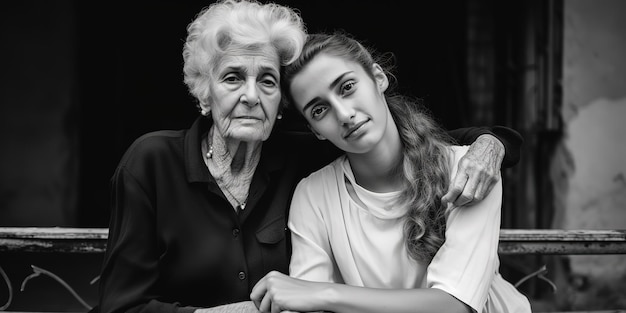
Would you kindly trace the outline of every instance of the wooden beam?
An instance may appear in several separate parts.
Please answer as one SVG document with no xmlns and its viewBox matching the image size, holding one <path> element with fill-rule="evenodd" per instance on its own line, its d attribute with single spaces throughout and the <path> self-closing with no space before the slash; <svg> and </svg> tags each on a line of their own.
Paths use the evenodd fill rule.
<svg viewBox="0 0 626 313">
<path fill-rule="evenodd" d="M 45 227 L 0 227 L 0 252 L 50 252 L 73 253 L 104 253 L 106 246 L 106 242 L 108 235 L 108 228 L 73 228 L 53 227 L 49 228 Z"/>
<path fill-rule="evenodd" d="M 626 230 L 571 230 L 549 229 L 502 229 L 500 235 L 499 254 L 560 254 L 564 255 L 575 254 L 626 254 Z M 108 234 L 108 228 L 70 228 L 54 227 L 50 228 L 30 227 L 0 227 L 0 252 L 50 252 L 73 253 L 101 253 L 105 251 Z"/>
<path fill-rule="evenodd" d="M 500 235 L 499 254 L 559 254 L 563 255 L 586 254 L 626 254 L 626 230 L 571 230 L 549 229 L 502 229 Z"/>
</svg>

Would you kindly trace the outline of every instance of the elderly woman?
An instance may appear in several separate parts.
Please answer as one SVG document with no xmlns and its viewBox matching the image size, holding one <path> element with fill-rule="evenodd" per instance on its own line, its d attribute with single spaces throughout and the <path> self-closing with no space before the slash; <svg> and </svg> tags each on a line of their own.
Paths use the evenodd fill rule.
<svg viewBox="0 0 626 313">
<path fill-rule="evenodd" d="M 338 150 L 320 143 L 309 133 L 284 131 L 275 121 L 281 119 L 281 96 L 280 83 L 281 67 L 289 64 L 299 56 L 306 37 L 305 28 L 300 16 L 289 8 L 274 4 L 225 0 L 213 4 L 201 12 L 189 26 L 184 49 L 184 81 L 198 101 L 201 114 L 188 130 L 153 132 L 140 137 L 128 148 L 112 178 L 112 211 L 107 249 L 101 274 L 99 310 L 103 312 L 137 311 L 152 312 L 189 311 L 248 300 L 253 285 L 272 269 L 287 273 L 290 254 L 286 220 L 292 194 L 299 179 L 337 157 Z M 488 166 L 496 169 L 496 178 L 504 152 L 498 140 L 482 136 L 478 147 L 492 146 L 486 152 L 496 156 Z M 485 132 L 480 129 L 460 130 L 462 141 L 472 140 Z M 489 183 L 489 179 L 480 179 L 481 174 L 472 174 L 470 180 L 479 177 L 472 186 Z M 468 168 L 481 167 L 476 163 L 468 162 Z M 460 187 L 465 184 L 466 175 L 462 175 Z M 473 159 L 482 159 L 481 154 L 473 154 Z"/>
</svg>

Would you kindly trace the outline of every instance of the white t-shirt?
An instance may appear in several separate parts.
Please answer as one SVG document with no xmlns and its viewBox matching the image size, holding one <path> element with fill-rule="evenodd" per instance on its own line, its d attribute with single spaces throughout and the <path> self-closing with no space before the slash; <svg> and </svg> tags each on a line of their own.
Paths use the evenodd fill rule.
<svg viewBox="0 0 626 313">
<path fill-rule="evenodd" d="M 288 225 L 291 231 L 293 251 L 290 266 L 290 276 L 315 281 L 344 283 L 350 285 L 377 288 L 437 288 L 447 292 L 471 307 L 477 312 L 531 312 L 528 299 L 500 276 L 497 251 L 499 236 L 502 185 L 500 179 L 484 200 L 473 206 L 456 208 L 450 214 L 447 221 L 446 240 L 429 264 L 409 258 L 404 241 L 403 228 L 406 209 L 392 205 L 399 192 L 377 193 L 366 190 L 356 184 L 347 158 L 342 156 L 298 183 L 292 202 Z M 453 146 L 450 150 L 454 175 L 459 159 L 467 152 L 468 146 Z M 353 200 L 347 189 L 346 179 L 351 183 L 360 202 Z"/>
</svg>

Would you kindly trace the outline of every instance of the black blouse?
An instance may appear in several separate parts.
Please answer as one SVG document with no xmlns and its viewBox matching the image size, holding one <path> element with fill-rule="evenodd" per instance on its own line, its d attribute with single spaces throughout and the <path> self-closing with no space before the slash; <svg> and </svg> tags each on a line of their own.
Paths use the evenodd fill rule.
<svg viewBox="0 0 626 313">
<path fill-rule="evenodd" d="M 340 153 L 337 149 L 306 132 L 275 131 L 264 144 L 260 161 L 251 183 L 246 208 L 239 214 L 234 210 L 208 170 L 202 158 L 201 143 L 202 134 L 207 132 L 211 124 L 208 119 L 199 117 L 189 130 L 151 132 L 139 138 L 128 148 L 111 180 L 111 201 L 112 209 L 107 248 L 100 280 L 100 304 L 94 311 L 108 312 L 131 311 L 158 312 L 189 312 L 197 308 L 249 300 L 250 291 L 257 281 L 272 269 L 287 273 L 290 250 L 290 244 L 286 226 L 289 203 L 296 184 L 303 177 L 333 160 Z M 507 153 L 505 164 L 510 165 L 517 163 L 521 141 L 519 134 L 507 128 L 463 128 L 450 133 L 461 143 L 470 143 L 482 133 L 496 134 L 505 144 Z"/>
</svg>

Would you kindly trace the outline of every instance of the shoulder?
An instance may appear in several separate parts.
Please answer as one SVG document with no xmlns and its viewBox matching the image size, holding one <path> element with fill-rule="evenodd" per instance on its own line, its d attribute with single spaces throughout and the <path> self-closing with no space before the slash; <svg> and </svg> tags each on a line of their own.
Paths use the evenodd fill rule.
<svg viewBox="0 0 626 313">
<path fill-rule="evenodd" d="M 342 173 L 342 167 L 341 163 L 344 158 L 343 156 L 338 158 L 329 164 L 311 173 L 307 176 L 300 180 L 296 187 L 293 198 L 293 201 L 304 201 L 319 204 L 322 199 L 330 199 L 336 197 L 339 184 L 338 179 L 338 174 Z"/>
<path fill-rule="evenodd" d="M 131 144 L 124 154 L 120 162 L 119 166 L 130 166 L 135 164 L 153 161 L 157 161 L 161 158 L 174 154 L 183 153 L 184 139 L 186 130 L 161 130 L 144 134 L 135 140 Z"/>
<path fill-rule="evenodd" d="M 469 146 L 465 145 L 450 145 L 452 146 L 448 146 L 448 155 L 450 170 L 450 177 L 454 177 L 458 169 L 458 165 L 461 158 L 468 152 L 469 148 Z"/>
<path fill-rule="evenodd" d="M 313 172 L 306 177 L 301 180 L 301 184 L 314 187 L 315 186 L 321 186 L 328 183 L 337 181 L 337 173 L 342 173 L 342 163 L 346 156 L 340 156 L 330 163 L 319 169 Z"/>
<path fill-rule="evenodd" d="M 309 175 L 301 180 L 297 185 L 290 205 L 289 216 L 290 221 L 297 224 L 304 223 L 310 223 L 317 219 L 325 219 L 322 217 L 336 212 L 340 212 L 338 202 L 340 198 L 338 176 L 341 172 L 341 162 L 344 157 L 339 157 L 334 161 Z"/>
<path fill-rule="evenodd" d="M 451 160 L 458 161 L 468 152 L 470 146 L 466 145 L 450 145 L 452 146 L 448 146 L 449 155 L 451 156 Z"/>
</svg>

